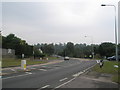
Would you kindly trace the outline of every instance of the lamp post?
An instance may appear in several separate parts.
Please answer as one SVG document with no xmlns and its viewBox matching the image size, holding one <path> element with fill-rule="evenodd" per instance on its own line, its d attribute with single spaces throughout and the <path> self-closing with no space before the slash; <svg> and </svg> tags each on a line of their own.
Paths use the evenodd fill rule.
<svg viewBox="0 0 120 90">
<path fill-rule="evenodd" d="M 92 48 L 92 54 L 94 60 L 94 52 L 93 41 L 93 37 L 91 36 L 84 36 L 86 37 L 90 37 L 92 42 L 92 46 L 91 44 Z"/>
<path fill-rule="evenodd" d="M 115 39 L 116 51 L 116 61 L 118 61 L 118 52 L 117 39 L 117 30 L 116 17 L 116 7 L 117 6 L 113 5 L 101 4 L 101 6 L 113 6 L 114 7 L 115 15 L 114 14 L 115 18 L 114 22 L 115 24 Z"/>
</svg>

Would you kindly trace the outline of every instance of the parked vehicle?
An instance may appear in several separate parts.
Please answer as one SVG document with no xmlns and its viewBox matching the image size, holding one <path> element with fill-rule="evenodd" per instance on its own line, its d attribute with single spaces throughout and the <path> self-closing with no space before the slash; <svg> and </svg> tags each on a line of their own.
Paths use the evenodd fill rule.
<svg viewBox="0 0 120 90">
<path fill-rule="evenodd" d="M 111 61 L 115 61 L 116 60 L 116 56 L 110 56 L 112 57 L 108 57 L 107 60 Z M 118 56 L 118 60 L 120 61 L 120 56 Z"/>
<path fill-rule="evenodd" d="M 67 60 L 71 59 L 67 56 L 63 58 L 65 59 L 63 60 Z"/>
</svg>

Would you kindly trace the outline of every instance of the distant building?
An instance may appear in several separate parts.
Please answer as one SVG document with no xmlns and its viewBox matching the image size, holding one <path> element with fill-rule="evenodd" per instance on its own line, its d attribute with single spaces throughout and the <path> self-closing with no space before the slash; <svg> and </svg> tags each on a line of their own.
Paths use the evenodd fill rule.
<svg viewBox="0 0 120 90">
<path fill-rule="evenodd" d="M 1 51 L 3 52 L 0 52 L 0 55 L 2 55 L 2 58 L 11 58 L 15 57 L 15 50 L 11 49 L 4 49 L 0 48 L 1 49 L 3 50 L 0 50 Z"/>
</svg>

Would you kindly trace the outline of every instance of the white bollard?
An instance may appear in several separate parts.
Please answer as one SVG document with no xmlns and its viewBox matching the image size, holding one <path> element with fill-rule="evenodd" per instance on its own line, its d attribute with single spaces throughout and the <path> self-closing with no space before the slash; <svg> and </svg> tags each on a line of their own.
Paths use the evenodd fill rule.
<svg viewBox="0 0 120 90">
<path fill-rule="evenodd" d="M 26 60 L 21 60 L 21 69 L 26 70 Z"/>
</svg>

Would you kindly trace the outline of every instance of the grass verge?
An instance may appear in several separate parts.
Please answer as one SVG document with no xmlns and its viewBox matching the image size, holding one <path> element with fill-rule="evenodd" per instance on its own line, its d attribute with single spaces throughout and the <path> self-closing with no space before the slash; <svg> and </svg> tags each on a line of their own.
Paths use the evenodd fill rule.
<svg viewBox="0 0 120 90">
<path fill-rule="evenodd" d="M 48 57 L 48 60 L 55 60 L 59 58 L 56 57 Z"/>
<path fill-rule="evenodd" d="M 120 62 L 119 63 L 115 61 L 107 61 L 105 62 L 104 63 L 104 64 L 102 68 L 99 67 L 99 64 L 96 65 L 93 69 L 93 71 L 100 72 L 98 73 L 103 73 L 112 74 L 113 75 L 112 80 L 114 82 L 116 82 L 120 84 Z M 114 65 L 118 65 L 119 67 L 119 68 L 114 67 Z"/>
<path fill-rule="evenodd" d="M 2 61 L 2 68 L 16 66 L 20 66 L 21 64 L 21 59 L 7 58 L 3 58 Z M 48 62 L 46 61 L 39 61 L 27 59 L 24 60 L 26 60 L 26 64 L 29 65 L 40 64 Z"/>
</svg>

